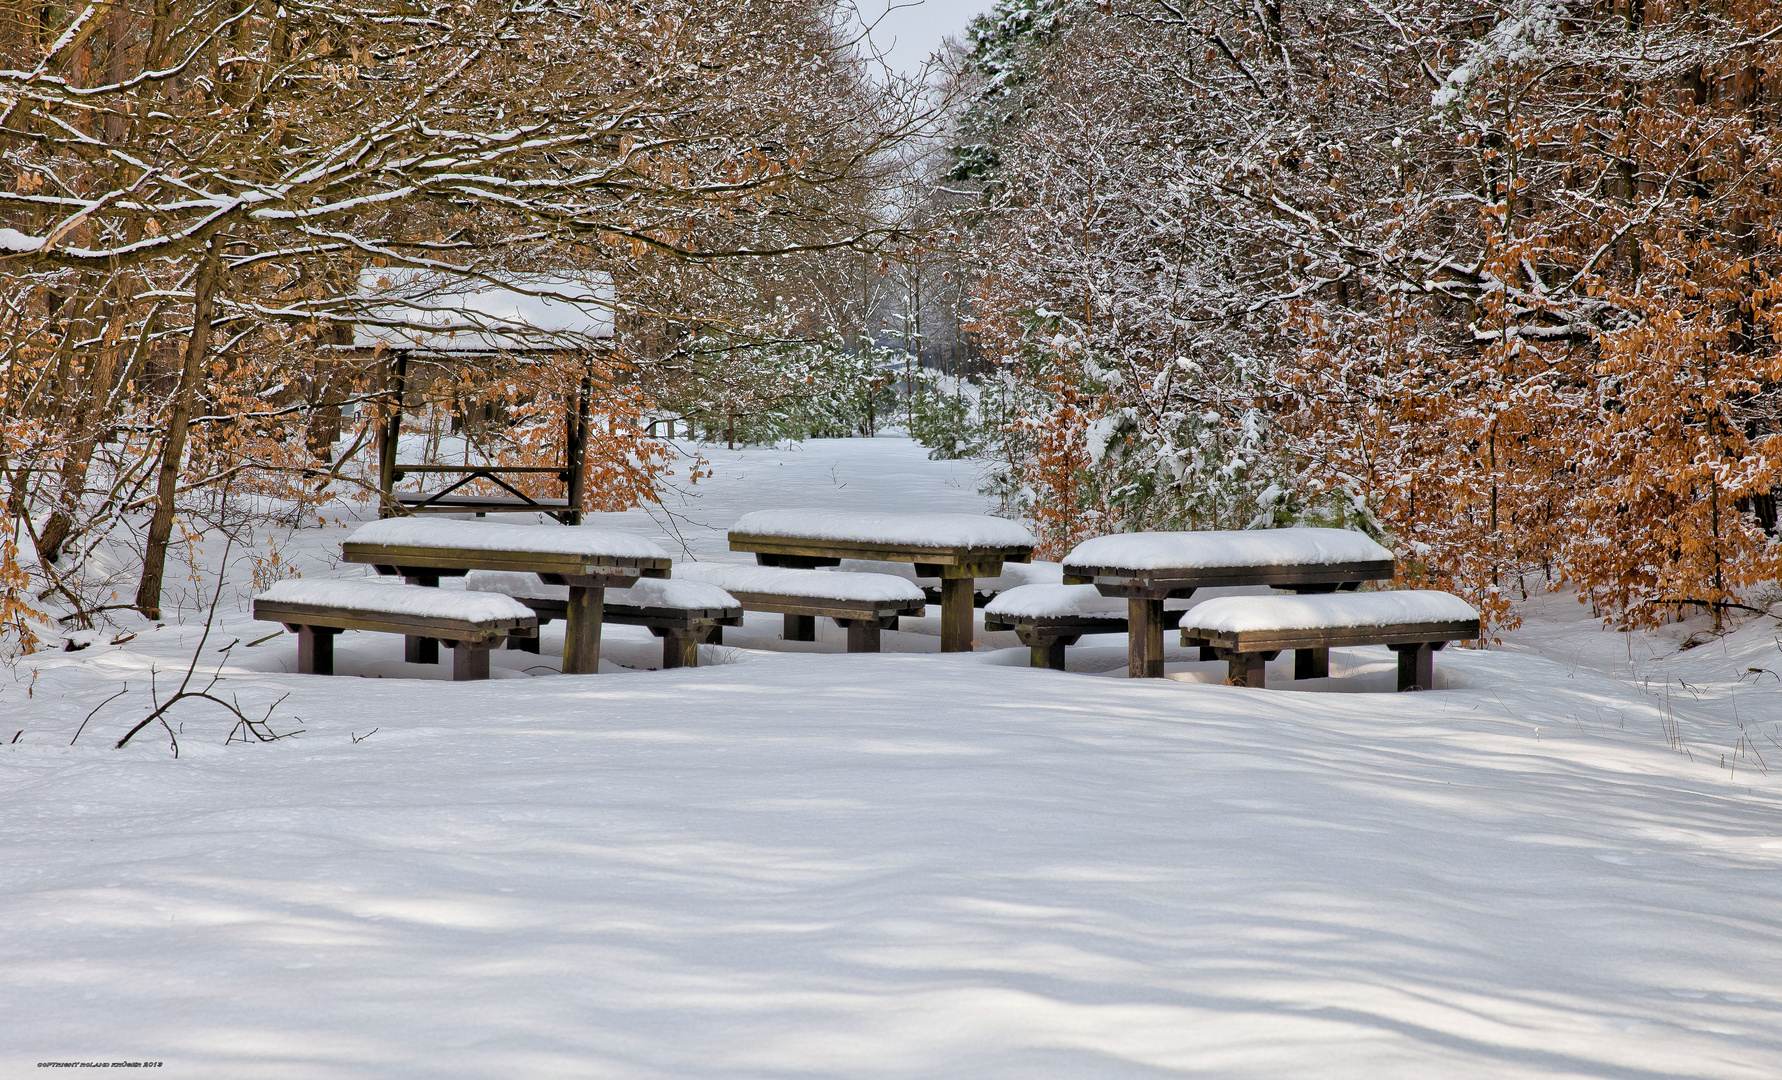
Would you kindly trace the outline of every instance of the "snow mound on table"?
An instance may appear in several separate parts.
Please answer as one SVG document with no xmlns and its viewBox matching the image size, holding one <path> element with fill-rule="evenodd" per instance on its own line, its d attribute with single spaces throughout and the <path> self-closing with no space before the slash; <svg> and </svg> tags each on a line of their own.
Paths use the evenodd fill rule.
<svg viewBox="0 0 1782 1080">
<path fill-rule="evenodd" d="M 841 572 L 738 565 L 701 563 L 678 566 L 675 571 L 688 581 L 701 581 L 732 592 L 767 593 L 810 598 L 861 601 L 920 601 L 925 599 L 922 590 L 911 581 L 890 574 Z"/>
<path fill-rule="evenodd" d="M 1032 546 L 1038 541 L 1026 528 L 1013 521 L 984 515 L 953 513 L 893 513 L 794 508 L 757 511 L 744 515 L 731 527 L 731 532 L 747 535 L 922 547 L 999 547 Z"/>
<path fill-rule="evenodd" d="M 365 524 L 346 539 L 348 543 L 454 548 L 481 551 L 506 551 L 629 559 L 669 559 L 668 553 L 652 541 L 626 533 L 590 526 L 532 526 L 409 517 L 387 519 Z"/>
<path fill-rule="evenodd" d="M 288 579 L 277 583 L 255 598 L 261 601 L 348 608 L 385 614 L 459 619 L 474 622 L 509 619 L 531 619 L 532 610 L 509 596 L 483 592 L 473 593 L 365 579 L 349 580 Z"/>
<path fill-rule="evenodd" d="M 1040 618 L 1085 616 L 1125 618 L 1128 611 L 1127 600 L 1123 597 L 1104 597 L 1091 585 L 1065 585 L 1031 584 L 1017 587 L 1000 594 L 984 608 L 985 617 Z"/>
<path fill-rule="evenodd" d="M 1477 611 L 1454 594 L 1429 589 L 1370 593 L 1336 593 L 1288 596 L 1219 597 L 1195 606 L 1181 621 L 1182 628 L 1217 633 L 1237 633 L 1276 630 L 1300 630 L 1382 626 L 1405 623 L 1471 621 L 1479 618 Z"/>
<path fill-rule="evenodd" d="M 1262 530 L 1134 533 L 1099 537 L 1081 543 L 1064 559 L 1065 566 L 1102 567 L 1142 570 L 1341 563 L 1391 560 L 1391 552 L 1360 532 L 1323 528 L 1291 528 Z"/>
</svg>

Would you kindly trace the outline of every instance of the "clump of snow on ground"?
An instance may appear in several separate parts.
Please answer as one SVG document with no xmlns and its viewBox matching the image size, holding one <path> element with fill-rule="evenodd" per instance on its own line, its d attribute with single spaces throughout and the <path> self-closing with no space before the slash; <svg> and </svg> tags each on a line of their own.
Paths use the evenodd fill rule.
<svg viewBox="0 0 1782 1080">
<path fill-rule="evenodd" d="M 1782 1067 L 1782 758 L 1782 621 L 1743 612 L 1717 635 L 1702 617 L 1648 635 L 1607 632 L 1569 597 L 1535 595 L 1500 647 L 1444 652 L 1434 692 L 1394 694 L 1395 658 L 1384 648 L 1333 649 L 1330 678 L 1293 684 L 1289 657 L 1264 692 L 1216 685 L 1225 667 L 1171 646 L 1166 680 L 1126 680 L 1124 637 L 1092 635 L 1070 650 L 1070 673 L 1033 669 L 1012 633 L 980 633 L 977 653 L 937 654 L 938 618 L 906 619 L 879 655 L 843 655 L 844 634 L 823 620 L 815 643 L 779 641 L 779 617 L 752 613 L 691 669 L 659 672 L 661 644 L 640 627 L 605 627 L 601 675 L 557 675 L 562 627 L 547 627 L 544 655 L 497 652 L 490 683 L 449 683 L 450 667 L 407 665 L 396 635 L 341 634 L 335 678 L 295 676 L 295 638 L 251 620 L 252 564 L 239 550 L 197 669 L 219 695 L 292 737 L 224 745 L 236 718 L 202 699 L 169 715 L 180 757 L 159 727 L 111 748 L 193 664 L 212 584 L 197 580 L 165 626 L 130 618 L 0 672 L 0 911 L 0 1075 L 22 1074 L 43 1061 L 163 1060 L 168 1077 L 1237 1077 L 1776 1076 Z M 599 523 L 708 561 L 748 563 L 723 537 L 737 516 L 766 505 L 981 513 L 969 462 L 931 462 L 907 440 L 877 439 L 707 453 L 715 475 L 651 510 L 599 516 Z M 269 536 L 304 579 L 369 575 L 337 560 L 346 525 Z M 199 567 L 214 572 L 221 542 L 199 551 Z"/>
</svg>

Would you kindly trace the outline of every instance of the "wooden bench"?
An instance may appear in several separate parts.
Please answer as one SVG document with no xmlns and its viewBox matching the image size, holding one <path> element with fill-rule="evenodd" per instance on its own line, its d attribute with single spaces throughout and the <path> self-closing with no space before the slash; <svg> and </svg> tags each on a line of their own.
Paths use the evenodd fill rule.
<svg viewBox="0 0 1782 1080">
<path fill-rule="evenodd" d="M 847 631 L 847 652 L 874 653 L 881 651 L 883 629 L 897 629 L 899 616 L 921 616 L 928 601 L 916 584 L 893 575 L 836 572 L 756 566 L 696 563 L 679 566 L 680 580 L 705 582 L 725 590 L 746 610 L 784 614 L 784 640 L 815 641 L 815 618 L 830 618 Z"/>
<path fill-rule="evenodd" d="M 744 608 L 724 591 L 703 582 L 644 579 L 631 588 L 608 590 L 603 605 L 603 622 L 646 627 L 663 642 L 663 669 L 698 666 L 698 646 L 701 642 L 721 643 L 722 626 L 742 626 Z M 466 590 L 509 595 L 532 610 L 541 626 L 568 617 L 568 588 L 542 584 L 532 575 L 477 570 L 466 576 Z M 538 637 L 509 639 L 509 648 L 538 653 L 540 649 Z"/>
<path fill-rule="evenodd" d="M 490 649 L 514 637 L 537 639 L 537 618 L 527 607 L 507 597 L 442 591 L 438 589 L 365 580 L 288 580 L 279 582 L 254 600 L 254 619 L 284 624 L 299 635 L 299 673 L 333 675 L 333 638 L 345 629 L 423 636 L 448 643 L 454 651 L 453 678 L 458 681 L 488 679 Z"/>
<path fill-rule="evenodd" d="M 976 608 L 984 608 L 1002 593 L 1031 584 L 1057 585 L 1062 582 L 1062 567 L 1060 563 L 1035 560 L 1029 563 L 1005 563 L 999 576 L 987 578 L 974 578 L 973 583 L 973 600 Z M 877 573 L 897 576 L 913 582 L 922 589 L 929 605 L 943 604 L 943 579 L 937 576 L 918 576 L 912 564 L 877 562 L 854 559 L 841 559 L 836 569 L 843 572 Z"/>
<path fill-rule="evenodd" d="M 985 608 L 984 629 L 992 631 L 1014 630 L 1020 641 L 1031 649 L 1030 666 L 1066 671 L 1065 649 L 1087 634 L 1124 634 L 1128 631 L 1127 603 L 1124 599 L 1104 597 L 1091 585 L 1034 584 L 1015 587 L 994 598 Z M 1184 614 L 1180 609 L 1165 609 L 1163 624 L 1172 629 Z"/>
<path fill-rule="evenodd" d="M 1181 643 L 1209 648 L 1229 665 L 1227 685 L 1263 688 L 1266 684 L 1265 663 L 1286 649 L 1299 650 L 1300 657 L 1315 649 L 1326 659 L 1322 670 L 1308 672 L 1296 663 L 1295 679 L 1327 676 L 1329 648 L 1384 644 L 1397 654 L 1399 691 L 1433 689 L 1433 654 L 1452 640 L 1476 639 L 1481 633 L 1480 617 L 1464 600 L 1445 592 L 1419 590 L 1372 593 L 1333 593 L 1295 596 L 1225 597 L 1209 600 L 1187 613 L 1181 624 Z"/>
<path fill-rule="evenodd" d="M 807 568 L 838 565 L 845 558 L 912 565 L 917 576 L 940 579 L 942 652 L 970 651 L 973 642 L 974 579 L 999 577 L 1006 563 L 1028 563 L 1036 541 L 1030 532 L 1015 522 L 983 515 L 952 513 L 898 513 L 805 509 L 779 509 L 753 512 L 736 521 L 729 534 L 730 550 L 754 552 L 760 565 L 768 567 Z"/>
</svg>

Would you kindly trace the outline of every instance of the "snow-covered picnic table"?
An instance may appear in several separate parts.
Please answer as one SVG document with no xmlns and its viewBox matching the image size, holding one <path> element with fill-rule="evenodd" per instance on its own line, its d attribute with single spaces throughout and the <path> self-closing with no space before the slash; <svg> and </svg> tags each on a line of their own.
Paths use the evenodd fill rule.
<svg viewBox="0 0 1782 1080">
<path fill-rule="evenodd" d="M 969 651 L 973 634 L 974 579 L 1000 577 L 1004 563 L 1027 563 L 1037 541 L 1025 527 L 1006 519 L 974 514 L 869 512 L 816 509 L 775 509 L 748 513 L 733 525 L 729 535 L 731 551 L 753 552 L 762 566 L 812 568 L 837 565 L 844 559 L 911 564 L 918 576 L 941 579 L 941 651 Z"/>
<path fill-rule="evenodd" d="M 1166 598 L 1191 596 L 1197 588 L 1214 586 L 1267 585 L 1309 594 L 1355 588 L 1363 581 L 1393 578 L 1396 569 L 1391 552 L 1360 532 L 1326 528 L 1293 528 L 1261 530 L 1134 533 L 1093 538 L 1078 545 L 1063 561 L 1066 583 L 1094 585 L 1103 596 L 1128 599 L 1129 673 L 1133 678 L 1163 676 L 1163 603 Z M 1327 650 L 1310 650 L 1302 657 L 1311 668 Z"/>
<path fill-rule="evenodd" d="M 1479 613 L 1460 597 L 1431 589 L 1349 594 L 1213 598 L 1195 608 L 1181 620 L 1182 640 L 1212 648 L 1231 665 L 1227 683 L 1262 688 L 1265 684 L 1264 662 L 1285 649 L 1296 649 L 1296 657 L 1315 649 L 1325 657 L 1324 667 L 1314 677 L 1328 676 L 1328 649 L 1334 646 L 1386 645 L 1399 655 L 1398 689 L 1433 689 L 1433 655 L 1449 641 L 1477 638 L 1482 630 Z M 1295 678 L 1308 677 L 1296 668 Z"/>
<path fill-rule="evenodd" d="M 437 586 L 441 576 L 462 576 L 472 570 L 497 570 L 536 574 L 541 581 L 569 587 L 563 667 L 565 674 L 597 672 L 605 588 L 630 588 L 640 577 L 665 578 L 671 574 L 671 557 L 654 542 L 627 533 L 587 526 L 534 526 L 411 518 L 393 518 L 365 524 L 342 543 L 342 561 L 374 565 L 380 574 L 403 577 L 410 584 Z M 437 642 L 423 638 L 410 638 L 407 657 L 411 662 L 437 662 Z"/>
</svg>

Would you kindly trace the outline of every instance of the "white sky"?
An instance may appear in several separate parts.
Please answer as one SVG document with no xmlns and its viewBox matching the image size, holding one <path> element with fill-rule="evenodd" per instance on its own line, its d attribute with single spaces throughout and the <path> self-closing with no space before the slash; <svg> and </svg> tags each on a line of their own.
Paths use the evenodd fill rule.
<svg viewBox="0 0 1782 1080">
<path fill-rule="evenodd" d="M 961 36 L 971 18 L 990 9 L 995 0 L 923 0 L 890 10 L 900 0 L 857 0 L 860 16 L 868 22 L 883 14 L 872 36 L 873 42 L 887 53 L 887 58 L 893 67 L 906 73 L 915 70 L 940 44 L 945 36 Z"/>
</svg>

